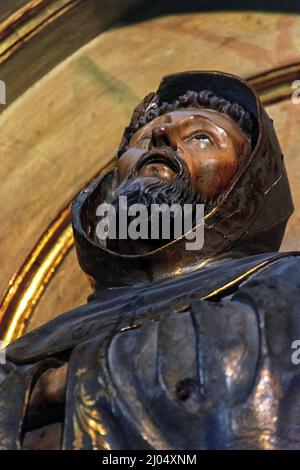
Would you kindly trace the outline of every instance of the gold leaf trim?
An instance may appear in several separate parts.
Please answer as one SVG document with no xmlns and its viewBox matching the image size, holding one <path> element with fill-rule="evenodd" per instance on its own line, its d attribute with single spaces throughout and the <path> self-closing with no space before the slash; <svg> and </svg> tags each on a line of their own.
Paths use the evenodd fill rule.
<svg viewBox="0 0 300 470">
<path fill-rule="evenodd" d="M 73 417 L 74 435 L 74 444 L 73 442 L 74 449 L 83 449 L 83 444 L 84 432 L 88 435 L 91 440 L 93 450 L 111 450 L 111 446 L 106 439 L 107 431 L 102 422 L 101 412 L 96 407 L 95 400 L 91 398 L 85 388 L 83 383 L 77 384 L 75 393 L 78 397 L 79 403 L 76 403 L 75 413 Z"/>
<path fill-rule="evenodd" d="M 25 6 L 21 8 L 0 24 L 0 65 L 11 57 L 17 50 L 43 30 L 47 26 L 59 18 L 67 12 L 79 5 L 83 0 L 33 0 L 28 2 Z"/>
</svg>

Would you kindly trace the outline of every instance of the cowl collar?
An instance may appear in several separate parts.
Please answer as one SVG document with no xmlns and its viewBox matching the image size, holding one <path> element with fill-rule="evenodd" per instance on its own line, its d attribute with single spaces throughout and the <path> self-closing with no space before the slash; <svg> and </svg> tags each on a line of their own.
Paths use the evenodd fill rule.
<svg viewBox="0 0 300 470">
<path fill-rule="evenodd" d="M 252 153 L 247 163 L 235 177 L 230 186 L 218 200 L 214 208 L 205 218 L 204 237 L 204 246 L 200 251 L 185 250 L 186 239 L 182 237 L 160 248 L 142 255 L 125 255 L 110 251 L 96 243 L 90 235 L 90 226 L 96 212 L 96 208 L 101 202 L 110 201 L 114 190 L 114 170 L 98 178 L 79 194 L 72 206 L 72 221 L 78 259 L 81 267 L 91 280 L 93 286 L 97 288 L 136 286 L 194 270 L 225 258 L 231 259 L 254 254 L 277 251 L 280 246 L 288 219 L 294 210 L 282 153 L 272 122 L 253 89 L 244 81 L 238 77 L 220 72 L 185 72 L 168 76 L 163 79 L 157 92 L 149 94 L 134 111 L 131 124 L 137 121 L 150 105 L 164 101 L 170 101 L 189 90 L 201 91 L 206 88 L 229 100 L 240 104 L 255 117 L 258 126 Z"/>
</svg>

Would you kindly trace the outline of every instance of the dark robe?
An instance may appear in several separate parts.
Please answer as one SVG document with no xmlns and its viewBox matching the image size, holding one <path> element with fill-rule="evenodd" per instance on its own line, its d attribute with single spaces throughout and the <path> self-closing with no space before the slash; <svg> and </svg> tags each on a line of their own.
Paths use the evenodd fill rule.
<svg viewBox="0 0 300 470">
<path fill-rule="evenodd" d="M 65 409 L 48 412 L 48 422 L 63 421 L 63 449 L 179 449 L 236 448 L 300 448 L 298 400 L 300 396 L 300 367 L 292 363 L 292 342 L 300 337 L 300 319 L 297 306 L 300 295 L 298 254 L 256 255 L 242 260 L 224 262 L 172 280 L 159 282 L 146 288 L 132 289 L 104 301 L 95 300 L 86 305 L 60 316 L 13 343 L 8 349 L 7 355 L 9 362 L 3 369 L 0 390 L 0 409 L 1 449 L 20 448 L 24 432 L 45 423 L 29 422 L 26 413 L 31 385 L 47 368 L 59 366 L 67 360 L 69 365 Z"/>
</svg>

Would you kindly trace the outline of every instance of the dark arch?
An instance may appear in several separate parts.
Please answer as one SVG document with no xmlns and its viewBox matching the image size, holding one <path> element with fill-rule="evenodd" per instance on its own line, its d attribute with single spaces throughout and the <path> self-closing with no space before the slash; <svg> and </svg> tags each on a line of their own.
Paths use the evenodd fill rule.
<svg viewBox="0 0 300 470">
<path fill-rule="evenodd" d="M 225 11 L 254 11 L 294 13 L 300 13 L 300 4 L 299 0 L 208 0 L 140 0 L 123 20 L 122 24 L 137 22 L 147 19 L 163 15 L 192 12 Z"/>
</svg>

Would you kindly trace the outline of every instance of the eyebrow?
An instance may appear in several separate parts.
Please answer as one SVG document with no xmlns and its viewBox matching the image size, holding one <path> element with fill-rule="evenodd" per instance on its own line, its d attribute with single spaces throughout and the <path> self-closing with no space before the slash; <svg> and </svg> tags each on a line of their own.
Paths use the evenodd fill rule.
<svg viewBox="0 0 300 470">
<path fill-rule="evenodd" d="M 172 123 L 172 117 L 168 114 L 166 114 L 165 117 L 165 123 Z"/>
<path fill-rule="evenodd" d="M 196 115 L 192 115 L 190 116 L 185 118 L 182 122 L 184 124 L 193 124 L 194 120 L 195 119 L 199 120 L 204 120 L 209 123 L 209 124 L 215 128 L 217 128 L 222 129 L 228 136 L 228 131 L 223 127 L 213 122 L 209 117 L 205 116 Z M 190 119 L 193 118 L 195 118 L 194 119 Z"/>
<path fill-rule="evenodd" d="M 202 119 L 209 122 L 211 124 L 217 126 L 209 118 L 205 116 L 196 115 L 192 115 L 183 119 L 182 122 L 183 124 L 188 123 L 193 123 L 195 118 L 196 120 Z M 219 127 L 218 125 L 217 127 Z"/>
<path fill-rule="evenodd" d="M 191 125 L 195 122 L 194 119 L 201 120 L 203 120 L 207 122 L 212 126 L 215 128 L 219 128 L 222 129 L 228 136 L 228 133 L 226 129 L 214 123 L 209 117 L 195 114 L 191 114 L 193 115 L 188 116 L 181 121 L 181 123 L 185 124 L 189 124 Z M 141 129 L 141 133 L 137 139 L 138 142 L 141 137 L 143 137 L 144 138 L 150 136 L 152 131 L 152 129 L 144 130 Z M 165 119 L 163 123 L 160 125 L 168 124 L 172 124 L 172 117 L 169 115 L 165 115 Z M 179 124 L 177 123 L 174 125 L 176 126 Z"/>
</svg>

